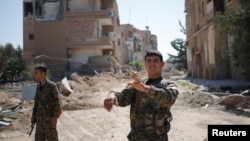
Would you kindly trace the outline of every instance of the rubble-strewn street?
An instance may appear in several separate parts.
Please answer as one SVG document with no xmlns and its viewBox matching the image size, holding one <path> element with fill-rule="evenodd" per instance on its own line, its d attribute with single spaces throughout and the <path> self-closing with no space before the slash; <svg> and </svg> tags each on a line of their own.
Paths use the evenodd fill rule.
<svg viewBox="0 0 250 141">
<path fill-rule="evenodd" d="M 125 141 L 129 130 L 129 107 L 123 108 L 114 107 L 111 112 L 107 112 L 103 107 L 103 101 L 109 91 L 121 91 L 126 85 L 126 83 L 132 81 L 129 77 L 124 75 L 104 73 L 91 77 L 74 75 L 74 79 L 69 79 L 69 82 L 74 92 L 67 96 L 60 95 L 60 97 L 64 111 L 58 122 L 58 126 L 59 140 L 62 141 L 119 141 Z M 214 89 L 209 81 L 203 81 L 203 86 L 200 80 L 178 80 L 180 76 L 176 77 L 172 77 L 177 84 L 180 92 L 178 99 L 172 108 L 173 119 L 170 132 L 169 133 L 169 139 L 172 141 L 207 141 L 207 124 L 246 124 L 250 123 L 249 97 L 246 95 L 241 95 L 242 99 L 238 104 L 229 108 L 225 108 L 226 106 L 217 104 L 230 95 L 230 91 L 217 90 L 217 93 L 208 92 L 207 89 Z M 27 133 L 30 129 L 30 118 L 34 101 L 25 101 L 21 100 L 21 86 L 33 83 L 31 82 L 21 82 L 23 83 L 7 84 L 5 85 L 4 89 L 0 89 L 0 141 L 30 141 L 34 140 L 34 133 L 29 137 Z M 213 86 L 218 86 L 222 81 L 213 81 Z M 237 83 L 237 86 L 249 85 L 245 82 Z M 173 73 L 170 74 L 165 74 L 170 78 Z M 231 85 L 236 85 L 232 80 Z M 208 88 L 208 83 L 211 87 Z"/>
</svg>

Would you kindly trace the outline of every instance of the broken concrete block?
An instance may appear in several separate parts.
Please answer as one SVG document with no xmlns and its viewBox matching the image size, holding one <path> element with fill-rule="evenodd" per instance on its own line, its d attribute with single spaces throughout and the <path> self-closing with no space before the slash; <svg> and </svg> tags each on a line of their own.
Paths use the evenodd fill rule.
<svg viewBox="0 0 250 141">
<path fill-rule="evenodd" d="M 222 99 L 222 100 L 217 103 L 220 105 L 225 105 L 226 108 L 232 108 L 239 104 L 243 102 L 245 98 L 243 95 L 237 94 L 234 94 L 227 96 Z"/>
<path fill-rule="evenodd" d="M 9 126 L 10 124 L 10 123 L 2 121 L 0 121 L 0 126 Z"/>
<path fill-rule="evenodd" d="M 66 77 L 64 79 L 63 78 L 61 82 L 57 82 L 57 86 L 60 88 L 61 92 L 64 96 L 69 96 L 73 91 L 71 88 L 71 87 Z"/>
</svg>

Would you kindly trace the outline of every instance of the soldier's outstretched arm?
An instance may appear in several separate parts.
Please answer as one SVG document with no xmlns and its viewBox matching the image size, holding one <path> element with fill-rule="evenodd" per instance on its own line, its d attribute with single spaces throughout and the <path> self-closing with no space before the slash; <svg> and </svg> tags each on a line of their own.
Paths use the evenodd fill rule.
<svg viewBox="0 0 250 141">
<path fill-rule="evenodd" d="M 115 105 L 117 106 L 118 104 L 117 103 L 117 99 L 114 92 L 112 91 L 110 92 L 108 93 L 110 94 L 108 94 L 106 99 L 104 101 L 104 107 L 107 111 L 111 111 L 111 110 L 114 104 Z"/>
<path fill-rule="evenodd" d="M 118 106 L 123 107 L 127 106 L 131 104 L 135 97 L 135 92 L 136 90 L 134 88 L 128 87 L 124 89 L 120 92 L 116 92 L 112 91 L 108 94 L 106 99 L 104 101 L 104 108 L 108 110 L 109 112 L 112 109 L 113 105 L 114 105 Z"/>
<path fill-rule="evenodd" d="M 129 86 L 133 87 L 139 91 L 143 92 L 149 96 L 153 99 L 154 99 L 160 102 L 160 104 L 164 104 L 166 103 L 173 104 L 175 101 L 179 93 L 177 89 L 177 86 L 173 83 L 167 84 L 164 86 L 158 87 L 150 85 L 147 85 L 143 83 L 128 83 Z"/>
</svg>

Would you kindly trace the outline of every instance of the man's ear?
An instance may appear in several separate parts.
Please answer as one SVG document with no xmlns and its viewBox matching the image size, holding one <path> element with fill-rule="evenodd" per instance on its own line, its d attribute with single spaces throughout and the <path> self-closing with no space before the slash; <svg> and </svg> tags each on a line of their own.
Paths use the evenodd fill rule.
<svg viewBox="0 0 250 141">
<path fill-rule="evenodd" d="M 165 62 L 163 60 L 161 68 L 162 66 L 162 69 L 165 65 Z"/>
</svg>

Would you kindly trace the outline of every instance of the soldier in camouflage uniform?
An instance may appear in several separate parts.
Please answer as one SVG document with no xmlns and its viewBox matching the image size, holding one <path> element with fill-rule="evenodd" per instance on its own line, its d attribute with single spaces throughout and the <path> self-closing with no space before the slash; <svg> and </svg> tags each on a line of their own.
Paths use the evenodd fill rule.
<svg viewBox="0 0 250 141">
<path fill-rule="evenodd" d="M 104 107 L 109 111 L 111 110 L 113 105 L 124 107 L 130 105 L 130 118 L 131 130 L 128 136 L 128 141 L 168 141 L 168 133 L 170 129 L 170 121 L 172 120 L 172 116 L 170 110 L 171 107 L 175 102 L 178 95 L 178 90 L 176 89 L 176 85 L 172 82 L 168 81 L 161 76 L 161 70 L 164 65 L 163 58 L 160 52 L 156 50 L 150 50 L 146 52 L 145 58 L 145 67 L 147 71 L 148 75 L 148 79 L 144 82 L 139 79 L 136 73 L 131 74 L 133 79 L 134 79 L 134 83 L 128 83 L 128 87 L 120 92 L 110 92 L 107 97 L 104 101 Z"/>
<path fill-rule="evenodd" d="M 60 110 L 59 93 L 58 89 L 55 83 L 47 79 L 46 74 L 47 76 L 47 69 L 46 67 L 41 65 L 42 66 L 37 66 L 35 69 L 34 76 L 35 78 L 38 82 L 39 83 L 37 87 L 34 106 L 31 120 L 32 124 L 36 123 L 36 126 L 35 141 L 58 141 L 58 135 L 56 127 L 57 123 L 57 120 L 60 115 Z"/>
</svg>

